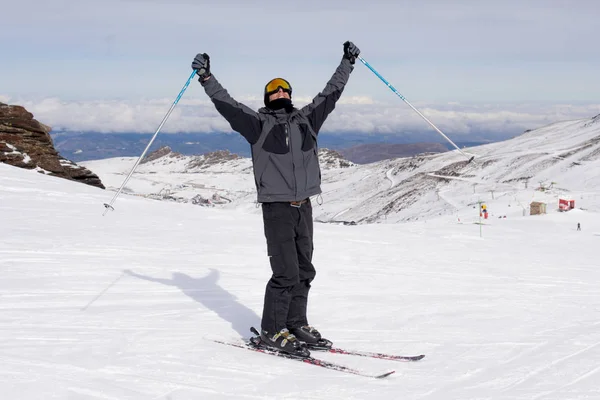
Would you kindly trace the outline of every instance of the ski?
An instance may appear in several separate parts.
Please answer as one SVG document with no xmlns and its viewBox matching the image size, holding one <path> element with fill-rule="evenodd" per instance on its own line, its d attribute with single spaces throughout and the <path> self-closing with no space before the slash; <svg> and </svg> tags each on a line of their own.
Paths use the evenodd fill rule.
<svg viewBox="0 0 600 400">
<path fill-rule="evenodd" d="M 213 340 L 214 342 L 230 346 L 253 351 L 284 358 L 298 361 L 328 369 L 342 372 L 360 376 L 381 379 L 396 373 L 392 370 L 381 374 L 371 374 L 358 370 L 342 365 L 319 359 L 312 357 L 308 357 L 304 358 L 295 356 L 265 347 L 260 346 L 259 344 L 251 340 L 246 343 L 240 343 L 228 342 L 217 340 Z"/>
<path fill-rule="evenodd" d="M 419 361 L 426 356 L 422 354 L 413 356 L 395 355 L 388 354 L 372 352 L 353 350 L 348 350 L 340 348 L 332 347 L 327 348 L 325 347 L 315 347 L 308 345 L 307 348 L 311 351 L 320 351 L 332 353 L 337 354 L 352 355 L 387 360 L 409 362 Z"/>
<path fill-rule="evenodd" d="M 318 344 L 304 344 L 311 351 L 319 351 L 339 354 L 359 356 L 387 360 L 409 362 L 419 361 L 425 357 L 423 354 L 414 356 L 394 355 L 382 353 L 353 350 L 349 350 L 340 348 L 332 347 L 332 342 L 326 339 L 322 339 Z M 251 327 L 251 332 L 258 336 L 260 335 L 254 327 Z"/>
</svg>

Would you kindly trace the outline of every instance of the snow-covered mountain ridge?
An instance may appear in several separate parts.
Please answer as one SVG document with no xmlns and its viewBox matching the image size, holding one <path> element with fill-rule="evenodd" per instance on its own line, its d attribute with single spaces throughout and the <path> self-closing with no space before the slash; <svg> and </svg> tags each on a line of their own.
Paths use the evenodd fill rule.
<svg viewBox="0 0 600 400">
<path fill-rule="evenodd" d="M 598 116 L 588 119 L 557 122 L 525 133 L 509 140 L 461 150 L 476 157 L 470 164 L 465 156 L 457 151 L 389 160 L 363 165 L 354 165 L 323 149 L 320 154 L 323 178 L 322 195 L 315 199 L 314 214 L 316 220 L 324 222 L 354 222 L 361 223 L 396 222 L 427 219 L 443 215 L 456 214 L 458 219 L 479 217 L 473 208 L 479 201 L 487 204 L 491 216 L 522 216 L 528 213 L 528 205 L 533 200 L 547 202 L 549 212 L 556 210 L 559 197 L 571 197 L 577 200 L 577 206 L 593 210 L 600 210 L 600 177 L 593 172 L 600 164 L 600 120 Z M 198 195 L 209 198 L 215 194 L 231 199 L 220 206 L 254 208 L 256 195 L 250 159 L 223 154 L 228 157 L 207 162 L 207 156 L 175 156 L 167 154 L 140 165 L 127 186 L 127 193 L 147 195 L 168 191 L 172 199 L 188 200 Z M 135 162 L 135 158 L 116 158 L 82 163 L 98 174 L 109 188 L 118 188 Z"/>
</svg>

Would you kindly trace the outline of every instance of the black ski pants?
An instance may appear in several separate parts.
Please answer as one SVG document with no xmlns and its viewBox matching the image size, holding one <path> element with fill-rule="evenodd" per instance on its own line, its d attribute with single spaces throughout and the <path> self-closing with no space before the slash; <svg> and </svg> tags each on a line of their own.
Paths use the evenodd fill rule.
<svg viewBox="0 0 600 400">
<path fill-rule="evenodd" d="M 261 325 L 262 329 L 270 333 L 275 333 L 284 328 L 291 329 L 309 324 L 306 318 L 308 294 L 311 284 L 315 276 L 315 269 L 311 261 L 313 253 L 313 231 L 312 208 L 309 198 L 300 207 L 292 206 L 290 202 L 275 202 L 262 204 L 264 228 L 267 244 L 267 249 L 272 271 L 272 275 L 266 286 L 263 313 Z"/>
</svg>

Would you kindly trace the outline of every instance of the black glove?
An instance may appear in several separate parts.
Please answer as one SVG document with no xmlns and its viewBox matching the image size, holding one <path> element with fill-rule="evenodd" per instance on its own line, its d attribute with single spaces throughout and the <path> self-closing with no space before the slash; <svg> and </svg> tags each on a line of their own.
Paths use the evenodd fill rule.
<svg viewBox="0 0 600 400">
<path fill-rule="evenodd" d="M 210 67 L 210 57 L 205 53 L 197 54 L 192 63 L 192 69 L 196 70 L 197 75 L 200 77 L 199 81 L 203 81 L 207 79 L 211 76 Z"/>
<path fill-rule="evenodd" d="M 347 58 L 353 65 L 355 62 L 356 57 L 358 57 L 360 53 L 360 49 L 353 43 L 347 40 L 344 44 L 344 58 Z"/>
</svg>

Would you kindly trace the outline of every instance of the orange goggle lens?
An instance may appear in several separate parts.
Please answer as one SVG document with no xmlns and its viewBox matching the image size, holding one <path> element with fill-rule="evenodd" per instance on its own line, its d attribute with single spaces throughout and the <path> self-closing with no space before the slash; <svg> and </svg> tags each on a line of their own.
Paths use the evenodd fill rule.
<svg viewBox="0 0 600 400">
<path fill-rule="evenodd" d="M 279 90 L 280 86 L 282 90 L 286 91 L 291 94 L 292 90 L 291 85 L 285 80 L 281 78 L 276 78 L 267 83 L 266 88 L 266 92 L 267 94 L 271 94 L 276 92 Z"/>
</svg>

